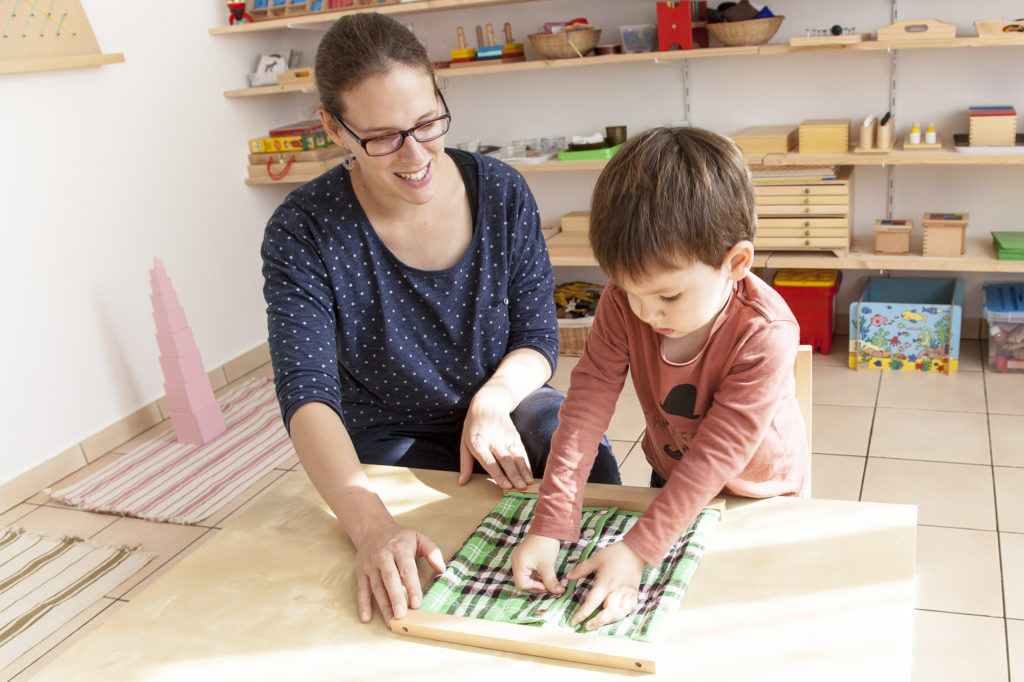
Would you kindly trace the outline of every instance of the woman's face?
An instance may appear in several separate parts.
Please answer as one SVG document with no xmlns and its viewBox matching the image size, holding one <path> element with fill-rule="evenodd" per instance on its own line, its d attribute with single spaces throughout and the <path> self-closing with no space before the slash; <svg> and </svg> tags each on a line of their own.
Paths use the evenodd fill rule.
<svg viewBox="0 0 1024 682">
<path fill-rule="evenodd" d="M 421 70 L 399 64 L 384 74 L 369 77 L 341 96 L 345 104 L 344 123 L 354 134 L 363 139 L 409 129 L 443 115 L 445 111 L 431 78 Z M 410 135 L 405 137 L 399 150 L 383 156 L 370 156 L 353 136 L 332 120 L 324 120 L 335 141 L 347 147 L 356 156 L 356 165 L 353 171 L 354 180 L 363 182 L 377 199 L 397 198 L 411 204 L 420 205 L 429 202 L 437 191 L 440 161 L 444 153 L 444 136 L 425 142 L 419 142 Z"/>
</svg>

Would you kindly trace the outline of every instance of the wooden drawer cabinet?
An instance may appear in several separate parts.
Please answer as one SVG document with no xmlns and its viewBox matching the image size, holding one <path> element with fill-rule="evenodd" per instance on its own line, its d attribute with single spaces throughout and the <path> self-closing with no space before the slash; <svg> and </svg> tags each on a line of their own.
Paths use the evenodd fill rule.
<svg viewBox="0 0 1024 682">
<path fill-rule="evenodd" d="M 841 258 L 849 255 L 851 207 L 850 200 L 852 167 L 841 167 L 836 174 L 836 180 L 826 181 L 796 182 L 788 184 L 757 185 L 755 189 L 759 225 L 754 244 L 757 250 L 831 251 Z"/>
</svg>

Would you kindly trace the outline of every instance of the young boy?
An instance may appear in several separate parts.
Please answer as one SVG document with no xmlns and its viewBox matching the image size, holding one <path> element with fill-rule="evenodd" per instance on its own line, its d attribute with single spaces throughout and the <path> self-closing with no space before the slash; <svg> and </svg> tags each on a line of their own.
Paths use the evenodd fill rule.
<svg viewBox="0 0 1024 682">
<path fill-rule="evenodd" d="M 567 399 L 562 406 L 531 529 L 512 555 L 515 584 L 520 590 L 564 592 L 553 567 L 561 541 L 578 537 L 584 486 L 597 449 L 629 370 L 647 423 L 641 447 L 654 471 L 651 484 L 663 490 L 621 541 L 593 555 L 565 576 L 571 581 L 596 572 L 593 587 L 571 622 L 576 626 L 603 604 L 603 609 L 586 623 L 587 630 L 624 618 L 637 605 L 637 593 L 645 564 L 658 564 L 708 501 L 721 492 L 753 497 L 801 494 L 809 482 L 809 452 L 792 376 L 800 328 L 782 297 L 751 273 L 756 216 L 752 182 L 743 155 L 730 139 L 696 127 L 654 129 L 628 141 L 599 177 L 593 195 L 589 238 L 597 260 L 611 279 L 601 298 L 583 356 L 573 371 Z"/>
</svg>

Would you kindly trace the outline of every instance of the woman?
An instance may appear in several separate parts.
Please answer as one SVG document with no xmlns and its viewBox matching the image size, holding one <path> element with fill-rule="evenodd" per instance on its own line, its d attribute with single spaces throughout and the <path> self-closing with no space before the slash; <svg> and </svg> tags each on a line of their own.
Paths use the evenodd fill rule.
<svg viewBox="0 0 1024 682">
<path fill-rule="evenodd" d="M 534 200 L 520 174 L 496 160 L 443 147 L 451 115 L 435 82 L 431 62 L 413 34 L 395 20 L 370 12 L 340 18 L 321 40 L 314 67 L 321 99 L 319 116 L 330 137 L 352 155 L 348 161 L 291 193 L 269 220 L 262 249 L 271 354 L 283 417 L 303 466 L 357 548 L 357 612 L 364 623 L 372 617 L 371 596 L 387 621 L 419 606 L 422 594 L 414 561 L 422 555 L 435 570 L 443 570 L 443 560 L 435 543 L 422 533 L 399 526 L 370 487 L 359 462 L 459 471 L 459 484 L 467 483 L 475 467 L 490 474 L 503 488 L 523 488 L 541 475 L 563 395 L 545 385 L 557 360 L 557 329 L 553 307 L 553 279 Z M 591 480 L 619 483 L 615 460 L 605 440 Z"/>
</svg>

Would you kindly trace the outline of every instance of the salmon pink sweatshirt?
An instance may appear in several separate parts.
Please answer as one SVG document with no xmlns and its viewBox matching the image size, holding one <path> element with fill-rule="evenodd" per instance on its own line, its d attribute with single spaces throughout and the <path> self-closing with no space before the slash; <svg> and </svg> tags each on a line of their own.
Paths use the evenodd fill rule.
<svg viewBox="0 0 1024 682">
<path fill-rule="evenodd" d="M 530 532 L 562 540 L 578 537 L 585 482 L 629 371 L 647 423 L 641 446 L 649 463 L 667 483 L 623 541 L 649 564 L 657 564 L 710 499 L 722 492 L 751 497 L 801 494 L 809 481 L 809 451 L 795 390 L 794 365 L 800 332 L 797 321 L 781 296 L 756 276 L 749 275 L 734 285 L 731 297 L 715 321 L 706 344 L 691 361 L 679 364 L 666 361 L 662 352 L 662 338 L 631 312 L 625 293 L 610 282 L 601 297 L 583 355 L 573 371 L 567 397 L 562 407 Z"/>
</svg>

